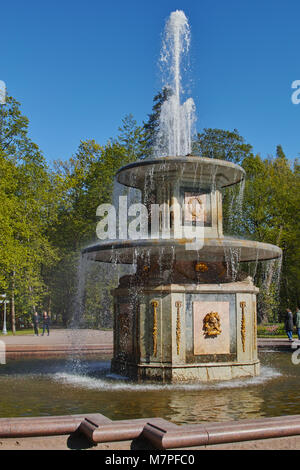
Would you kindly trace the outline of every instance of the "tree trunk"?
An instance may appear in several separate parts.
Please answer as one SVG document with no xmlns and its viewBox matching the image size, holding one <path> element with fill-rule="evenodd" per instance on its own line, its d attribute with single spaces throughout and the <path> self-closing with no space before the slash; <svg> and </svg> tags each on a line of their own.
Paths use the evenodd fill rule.
<svg viewBox="0 0 300 470">
<path fill-rule="evenodd" d="M 48 315 L 51 319 L 51 298 L 49 294 L 48 301 Z"/>
<path fill-rule="evenodd" d="M 12 274 L 11 293 L 11 320 L 12 334 L 15 335 L 16 333 L 16 327 L 15 308 L 15 271 L 13 271 Z"/>
</svg>

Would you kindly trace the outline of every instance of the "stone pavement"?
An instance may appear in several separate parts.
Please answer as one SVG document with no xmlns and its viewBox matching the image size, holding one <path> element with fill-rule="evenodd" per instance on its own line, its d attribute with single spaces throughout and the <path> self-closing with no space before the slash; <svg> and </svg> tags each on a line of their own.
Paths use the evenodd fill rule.
<svg viewBox="0 0 300 470">
<path fill-rule="evenodd" d="M 68 353 L 72 351 L 83 353 L 112 353 L 113 349 L 113 334 L 112 330 L 106 331 L 102 330 L 80 329 L 52 329 L 49 336 L 35 336 L 31 334 L 11 336 L 0 336 L 0 340 L 6 344 L 6 352 L 8 356 L 47 354 L 47 355 Z"/>
<path fill-rule="evenodd" d="M 284 351 L 291 351 L 299 347 L 298 343 L 299 343 L 295 336 L 293 342 L 289 342 L 288 338 L 279 338 L 273 337 L 275 338 L 258 338 L 257 342 L 258 346 L 258 350 Z"/>
</svg>

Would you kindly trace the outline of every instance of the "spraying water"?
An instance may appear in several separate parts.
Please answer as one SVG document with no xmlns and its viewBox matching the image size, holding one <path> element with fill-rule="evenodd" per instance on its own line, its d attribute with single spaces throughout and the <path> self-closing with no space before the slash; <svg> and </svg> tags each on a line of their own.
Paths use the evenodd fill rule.
<svg viewBox="0 0 300 470">
<path fill-rule="evenodd" d="M 168 98 L 161 106 L 159 129 L 156 147 L 156 152 L 157 156 L 173 156 L 186 155 L 191 153 L 192 148 L 191 144 L 193 131 L 195 122 L 195 105 L 193 99 L 189 98 L 181 105 L 181 97 L 184 92 L 182 85 L 181 67 L 183 60 L 187 55 L 190 47 L 190 28 L 186 17 L 183 11 L 177 10 L 172 12 L 166 24 L 165 28 L 160 60 L 164 74 L 163 81 L 163 85 L 168 91 Z"/>
</svg>

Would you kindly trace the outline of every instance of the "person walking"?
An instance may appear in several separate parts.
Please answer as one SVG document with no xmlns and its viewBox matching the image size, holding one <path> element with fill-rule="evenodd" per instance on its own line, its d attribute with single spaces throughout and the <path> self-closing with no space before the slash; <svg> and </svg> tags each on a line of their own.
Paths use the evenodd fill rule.
<svg viewBox="0 0 300 470">
<path fill-rule="evenodd" d="M 293 316 L 292 312 L 288 307 L 286 310 L 285 327 L 285 328 L 289 341 L 293 341 L 292 335 L 293 333 L 293 325 L 294 327 L 293 320 Z"/>
<path fill-rule="evenodd" d="M 300 341 L 300 308 L 298 305 L 295 317 L 295 321 L 297 330 L 298 338 Z"/>
<path fill-rule="evenodd" d="M 43 313 L 43 331 L 42 335 L 43 337 L 46 329 L 49 337 L 50 332 L 49 329 L 50 322 L 50 318 L 45 310 Z"/>
<path fill-rule="evenodd" d="M 39 322 L 39 316 L 37 312 L 35 311 L 32 317 L 32 323 L 34 330 L 34 332 L 35 336 L 39 336 L 39 330 L 38 332 Z"/>
</svg>

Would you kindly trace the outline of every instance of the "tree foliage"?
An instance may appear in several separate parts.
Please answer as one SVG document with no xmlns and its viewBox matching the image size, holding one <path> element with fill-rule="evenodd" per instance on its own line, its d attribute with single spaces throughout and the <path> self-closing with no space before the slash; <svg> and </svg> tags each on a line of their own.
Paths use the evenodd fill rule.
<svg viewBox="0 0 300 470">
<path fill-rule="evenodd" d="M 198 154 L 203 157 L 212 158 L 231 161 L 238 164 L 241 164 L 244 158 L 251 155 L 252 151 L 252 146 L 246 143 L 244 139 L 235 128 L 233 131 L 207 128 L 202 133 L 198 133 L 193 144 L 193 153 Z"/>
<path fill-rule="evenodd" d="M 81 248 L 96 241 L 97 207 L 112 200 L 115 174 L 123 165 L 152 155 L 158 130 L 161 106 L 170 92 L 165 89 L 154 97 L 152 112 L 141 127 L 130 113 L 123 120 L 116 136 L 102 146 L 94 140 L 81 141 L 76 152 L 71 158 L 56 162 L 53 168 L 49 168 L 41 151 L 28 137 L 28 119 L 21 113 L 19 103 L 11 97 L 0 108 L 0 288 L 9 295 L 11 327 L 15 329 L 16 320 L 21 317 L 29 319 L 34 309 L 46 308 L 51 311 L 53 319 L 69 325 L 80 300 L 76 297 L 78 278 L 78 268 Z M 194 139 L 194 152 L 204 157 L 223 159 L 242 165 L 247 174 L 245 187 L 233 187 L 224 191 L 223 198 L 224 219 L 226 232 L 264 242 L 278 244 L 283 250 L 283 257 L 279 295 L 276 280 L 278 266 L 271 262 L 255 266 L 255 282 L 262 288 L 259 300 L 259 315 L 261 320 L 278 318 L 278 314 L 288 305 L 293 308 L 300 303 L 300 226 L 298 214 L 300 205 L 300 167 L 297 159 L 293 163 L 287 159 L 281 146 L 277 145 L 275 157 L 264 158 L 254 154 L 252 147 L 236 130 L 205 129 Z M 109 292 L 116 284 L 121 271 L 93 262 L 87 275 L 83 292 L 84 310 L 84 324 L 92 327 L 111 326 L 111 299 Z M 241 197 L 244 188 L 243 206 Z"/>
<path fill-rule="evenodd" d="M 6 104 L 1 106 L 0 113 L 0 220 L 1 226 L 0 247 L 1 251 L 0 262 L 0 289 L 10 293 L 11 303 L 11 320 L 13 332 L 15 328 L 15 302 L 24 312 L 31 313 L 37 304 L 42 299 L 45 286 L 42 274 L 43 269 L 55 262 L 57 255 L 57 249 L 51 243 L 47 234 L 48 229 L 56 217 L 56 205 L 59 195 L 56 189 L 55 176 L 49 171 L 44 158 L 37 145 L 28 138 L 28 119 L 21 115 L 18 102 L 9 96 Z"/>
</svg>

